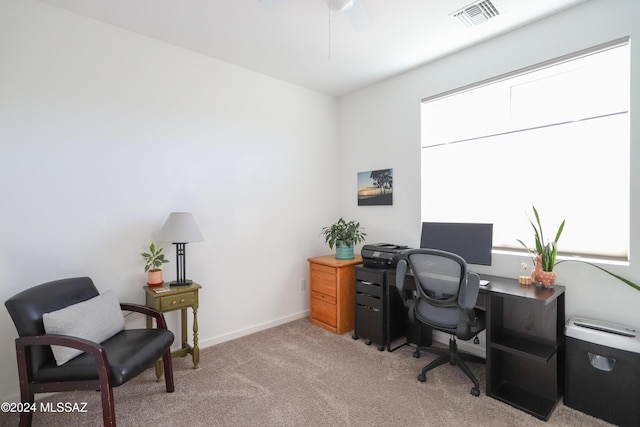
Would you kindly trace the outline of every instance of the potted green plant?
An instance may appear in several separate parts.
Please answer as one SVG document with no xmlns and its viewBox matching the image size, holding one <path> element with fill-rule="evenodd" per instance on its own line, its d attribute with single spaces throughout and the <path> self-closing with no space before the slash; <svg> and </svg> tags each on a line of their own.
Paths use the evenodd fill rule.
<svg viewBox="0 0 640 427">
<path fill-rule="evenodd" d="M 555 283 L 555 272 L 553 272 L 554 267 L 559 264 L 565 262 L 578 262 L 590 265 L 604 272 L 630 286 L 635 289 L 640 291 L 640 285 L 637 284 L 604 268 L 590 262 L 574 259 L 569 259 L 556 261 L 557 255 L 557 242 L 564 228 L 565 221 L 563 220 L 556 234 L 554 241 L 545 243 L 538 212 L 533 205 L 533 209 L 536 220 L 536 225 L 529 219 L 534 230 L 535 236 L 535 250 L 531 249 L 521 240 L 517 240 L 526 250 L 532 254 L 536 261 L 535 265 L 536 269 L 532 274 L 532 280 L 542 283 L 547 286 L 551 284 Z M 548 280 L 545 284 L 544 272 L 553 273 L 552 275 L 545 275 Z M 548 282 L 552 277 L 553 281 Z"/>
<path fill-rule="evenodd" d="M 324 227 L 321 233 L 324 237 L 326 242 L 332 250 L 336 245 L 336 259 L 354 259 L 354 249 L 355 245 L 364 242 L 366 234 L 363 227 L 360 226 L 359 222 L 353 221 L 346 221 L 341 217 L 338 221 L 330 226 Z"/>
<path fill-rule="evenodd" d="M 532 275 L 532 279 L 537 282 L 541 282 L 546 286 L 555 284 L 555 274 L 552 270 L 556 264 L 557 252 L 557 243 L 565 225 L 565 220 L 563 220 L 559 227 L 554 240 L 545 242 L 538 212 L 533 205 L 533 211 L 535 216 L 536 224 L 530 218 L 529 221 L 534 230 L 535 242 L 535 250 L 531 249 L 521 240 L 516 240 L 526 249 L 530 252 L 535 260 L 535 269 Z M 545 273 L 554 273 L 552 274 L 543 274 Z"/>
<path fill-rule="evenodd" d="M 149 252 L 144 252 L 140 254 L 145 260 L 146 265 L 144 270 L 148 276 L 147 282 L 149 286 L 159 286 L 164 284 L 161 265 L 170 261 L 165 259 L 165 255 L 163 253 L 163 248 L 159 247 L 152 241 L 149 247 Z"/>
</svg>

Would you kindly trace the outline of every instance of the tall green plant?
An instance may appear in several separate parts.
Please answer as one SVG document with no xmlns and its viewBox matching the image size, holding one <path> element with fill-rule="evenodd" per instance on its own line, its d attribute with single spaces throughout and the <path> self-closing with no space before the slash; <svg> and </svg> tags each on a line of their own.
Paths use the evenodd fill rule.
<svg viewBox="0 0 640 427">
<path fill-rule="evenodd" d="M 554 241 L 549 242 L 545 242 L 539 215 L 537 209 L 533 205 L 533 210 L 536 221 L 536 225 L 530 218 L 529 221 L 534 230 L 535 240 L 535 251 L 531 249 L 521 240 L 517 239 L 517 241 L 532 255 L 533 260 L 537 254 L 540 254 L 542 259 L 542 270 L 548 272 L 553 271 L 553 267 L 556 265 L 557 251 L 557 243 L 564 228 L 565 224 L 565 220 L 563 220 L 556 233 Z"/>
<path fill-rule="evenodd" d="M 557 253 L 557 242 L 564 228 L 565 220 L 563 220 L 556 234 L 554 241 L 545 243 L 542 229 L 538 212 L 533 205 L 533 210 L 536 221 L 536 225 L 530 218 L 529 221 L 534 229 L 535 237 L 535 251 L 531 249 L 522 241 L 518 239 L 517 240 L 532 256 L 535 259 L 536 254 L 540 254 L 542 258 L 542 267 L 544 271 L 552 271 L 555 266 L 564 262 L 577 262 L 586 264 L 594 267 L 604 272 L 637 290 L 640 291 L 640 286 L 629 280 L 593 263 L 581 260 L 572 259 L 556 261 Z"/>
</svg>

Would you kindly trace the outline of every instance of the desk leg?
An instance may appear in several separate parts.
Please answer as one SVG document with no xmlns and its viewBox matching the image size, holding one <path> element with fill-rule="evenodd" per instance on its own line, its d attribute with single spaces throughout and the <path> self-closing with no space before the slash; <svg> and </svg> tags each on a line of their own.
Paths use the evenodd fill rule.
<svg viewBox="0 0 640 427">
<path fill-rule="evenodd" d="M 193 309 L 194 322 L 193 323 L 193 335 L 194 333 L 193 343 L 194 343 L 192 356 L 193 356 L 194 369 L 199 368 L 199 357 L 198 334 L 198 329 L 197 310 L 198 312 L 197 306 L 194 306 Z"/>
</svg>

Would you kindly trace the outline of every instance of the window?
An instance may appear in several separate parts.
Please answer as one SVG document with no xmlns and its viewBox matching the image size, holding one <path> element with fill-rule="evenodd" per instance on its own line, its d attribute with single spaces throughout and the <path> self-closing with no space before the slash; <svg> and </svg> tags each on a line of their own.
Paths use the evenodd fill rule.
<svg viewBox="0 0 640 427">
<path fill-rule="evenodd" d="M 422 107 L 422 164 L 421 199 L 422 221 L 465 222 L 489 222 L 494 224 L 494 249 L 521 248 L 516 238 L 534 246 L 533 232 L 526 215 L 533 219 L 531 205 L 538 208 L 547 239 L 552 239 L 562 220 L 566 218 L 566 225 L 559 243 L 560 253 L 628 260 L 630 209 L 630 130 L 629 107 L 630 59 L 628 39 L 625 39 L 423 100 Z"/>
</svg>

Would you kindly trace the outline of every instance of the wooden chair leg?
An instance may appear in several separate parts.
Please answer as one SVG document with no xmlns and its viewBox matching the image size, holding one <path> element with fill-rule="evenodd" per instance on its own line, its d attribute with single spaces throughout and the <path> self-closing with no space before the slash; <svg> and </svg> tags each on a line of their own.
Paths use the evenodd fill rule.
<svg viewBox="0 0 640 427">
<path fill-rule="evenodd" d="M 113 394 L 113 388 L 109 385 L 101 385 L 101 390 L 103 413 L 103 423 L 105 427 L 116 427 L 115 408 Z"/>
<path fill-rule="evenodd" d="M 30 363 L 30 354 L 29 349 L 19 345 L 16 340 L 16 354 L 18 367 L 18 371 L 20 394 L 22 403 L 26 403 L 33 404 L 35 395 L 29 385 L 31 381 L 30 371 L 29 371 L 28 366 Z M 19 416 L 19 427 L 32 427 L 33 411 L 28 411 L 26 412 L 21 412 Z"/>
<path fill-rule="evenodd" d="M 102 396 L 102 421 L 105 427 L 115 427 L 116 423 L 116 410 L 115 403 L 113 399 L 113 387 L 111 387 L 111 382 L 106 375 L 100 375 L 100 393 Z"/>
<path fill-rule="evenodd" d="M 28 384 L 22 378 L 20 382 L 20 386 L 21 402 L 24 404 L 34 404 L 34 393 L 30 389 Z M 19 416 L 19 427 L 29 427 L 32 425 L 33 411 L 22 411 Z"/>
<path fill-rule="evenodd" d="M 24 412 L 24 411 L 20 413 L 19 418 L 19 427 L 31 427 L 32 423 L 33 416 L 33 412 L 32 411 L 28 411 Z M 31 394 L 31 399 L 26 401 L 24 396 L 22 396 L 22 403 L 27 403 L 27 402 L 31 404 L 34 402 L 34 396 L 35 395 Z"/>
<path fill-rule="evenodd" d="M 172 360 L 171 351 L 168 349 L 163 355 L 163 361 L 166 389 L 167 392 L 170 393 L 174 392 L 175 389 L 174 382 L 172 364 Z"/>
</svg>

